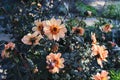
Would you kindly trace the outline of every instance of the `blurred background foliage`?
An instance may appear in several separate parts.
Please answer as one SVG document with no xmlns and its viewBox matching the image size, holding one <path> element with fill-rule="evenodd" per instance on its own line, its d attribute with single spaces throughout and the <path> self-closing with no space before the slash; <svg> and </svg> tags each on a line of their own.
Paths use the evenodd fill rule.
<svg viewBox="0 0 120 80">
<path fill-rule="evenodd" d="M 116 4 L 114 4 L 106 6 L 105 9 L 102 14 L 103 17 L 108 18 L 120 20 L 120 12 L 119 14 L 120 8 L 119 7 L 120 3 Z"/>
<path fill-rule="evenodd" d="M 18 52 L 15 52 L 18 54 L 14 55 L 13 55 L 11 59 L 6 59 L 4 60 L 0 59 L 0 61 L 3 66 L 3 72 L 2 76 L 8 75 L 7 76 L 7 80 L 74 80 L 90 80 L 91 78 L 91 74 L 95 74 L 97 72 L 101 71 L 101 69 L 99 65 L 93 63 L 97 63 L 95 58 L 88 56 L 92 53 L 89 47 L 91 47 L 91 34 L 92 32 L 96 33 L 97 40 L 98 40 L 101 45 L 103 45 L 107 46 L 107 50 L 110 52 L 110 56 L 108 59 L 107 57 L 108 63 L 102 63 L 106 66 L 102 69 L 108 70 L 110 73 L 111 80 L 120 80 L 120 46 L 120 35 L 119 37 L 120 31 L 120 25 L 118 24 L 120 19 L 120 13 L 119 4 L 117 5 L 109 5 L 105 7 L 101 13 L 94 7 L 89 5 L 87 5 L 80 0 L 53 0 L 41 0 L 0 0 L 0 26 L 5 29 L 4 30 L 0 32 L 7 34 L 12 34 L 11 40 L 12 39 L 13 39 L 17 46 L 16 48 Z M 66 38 L 59 41 L 59 52 L 63 53 L 62 57 L 64 57 L 66 62 L 65 63 L 65 68 L 59 73 L 61 74 L 51 74 L 47 71 L 45 67 L 46 65 L 45 58 L 48 53 L 50 53 L 50 48 L 53 43 L 54 42 L 44 39 L 43 38 L 40 42 L 41 45 L 33 47 L 29 46 L 26 45 L 21 42 L 21 38 L 25 35 L 30 32 L 32 32 L 31 28 L 36 25 L 34 25 L 34 21 L 38 19 L 44 20 L 52 18 L 52 17 L 59 18 L 64 22 L 68 30 Z M 82 36 L 72 35 L 71 32 L 73 26 L 80 26 L 84 28 L 85 30 L 85 34 L 81 37 Z M 100 27 L 107 23 L 113 24 L 114 27 L 113 27 L 112 31 L 107 34 L 100 31 Z M 89 17 L 93 17 L 97 18 L 98 21 L 94 24 L 90 26 L 87 25 L 84 20 Z M 0 41 L 0 50 L 3 50 L 5 42 L 6 44 L 7 42 L 5 41 Z M 112 41 L 116 43 L 117 45 L 113 47 L 109 44 L 108 45 L 108 41 Z M 88 16 L 84 14 L 87 10 L 92 12 L 92 16 Z M 35 73 L 32 73 L 33 70 L 37 65 L 39 72 L 34 74 Z M 103 34 L 106 39 L 104 41 L 103 36 Z M 114 20 L 117 20 L 117 23 L 114 22 Z M 115 68 L 112 70 L 110 69 Z M 80 69 L 82 68 L 83 70 Z M 8 69 L 7 71 L 5 70 Z"/>
<path fill-rule="evenodd" d="M 119 75 L 120 77 L 120 71 L 119 70 L 115 71 L 117 70 L 110 70 L 110 72 L 111 80 L 119 80 L 120 79 Z"/>
<path fill-rule="evenodd" d="M 87 5 L 82 2 L 77 2 L 76 4 L 76 8 L 79 12 L 80 16 L 84 16 L 84 12 L 87 11 L 91 11 L 92 12 L 92 16 L 97 16 L 98 12 L 97 14 L 97 9 L 91 6 Z"/>
</svg>

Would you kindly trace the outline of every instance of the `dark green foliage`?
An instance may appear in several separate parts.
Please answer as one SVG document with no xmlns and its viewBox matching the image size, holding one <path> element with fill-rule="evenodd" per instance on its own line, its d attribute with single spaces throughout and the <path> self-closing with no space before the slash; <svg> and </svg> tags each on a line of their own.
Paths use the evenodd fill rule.
<svg viewBox="0 0 120 80">
<path fill-rule="evenodd" d="M 105 9 L 102 14 L 103 17 L 109 18 L 116 19 L 120 20 L 120 12 L 119 14 L 120 9 L 119 6 L 120 4 L 118 3 L 119 4 L 114 5 L 116 4 L 112 5 L 108 5 Z"/>
<path fill-rule="evenodd" d="M 97 16 L 97 11 L 94 7 L 87 5 L 83 4 L 85 3 L 79 2 L 77 4 L 76 2 L 76 7 L 78 11 L 79 11 L 81 16 L 84 16 L 84 12 L 87 11 L 91 11 L 93 16 Z"/>
<path fill-rule="evenodd" d="M 110 73 L 110 80 L 120 80 L 120 70 L 111 70 L 109 71 Z"/>
</svg>

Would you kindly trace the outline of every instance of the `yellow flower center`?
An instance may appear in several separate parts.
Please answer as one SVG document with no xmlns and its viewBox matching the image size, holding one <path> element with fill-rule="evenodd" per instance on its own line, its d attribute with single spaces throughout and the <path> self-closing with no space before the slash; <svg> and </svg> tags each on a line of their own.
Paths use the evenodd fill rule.
<svg viewBox="0 0 120 80">
<path fill-rule="evenodd" d="M 107 77 L 103 77 L 102 80 L 107 80 Z"/>
<path fill-rule="evenodd" d="M 56 34 L 59 33 L 60 30 L 58 26 L 52 25 L 54 26 L 50 26 L 50 30 L 52 34 Z"/>
</svg>

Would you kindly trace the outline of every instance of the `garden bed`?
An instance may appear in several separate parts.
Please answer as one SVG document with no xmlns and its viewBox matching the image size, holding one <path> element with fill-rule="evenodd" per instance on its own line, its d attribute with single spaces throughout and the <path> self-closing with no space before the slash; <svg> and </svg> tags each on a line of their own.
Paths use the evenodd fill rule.
<svg viewBox="0 0 120 80">
<path fill-rule="evenodd" d="M 14 4 L 7 0 L 0 2 L 0 16 L 1 14 L 0 21 L 0 51 L 1 55 L 0 60 L 0 79 L 9 80 L 120 80 L 120 35 L 119 37 L 120 31 L 119 16 L 113 16 L 104 15 L 98 13 L 99 11 L 93 7 L 89 5 L 83 3 L 78 0 L 76 0 L 76 3 L 72 3 L 75 1 L 68 2 L 60 0 L 58 1 L 36 0 L 38 1 L 30 0 L 31 1 L 21 0 L 15 1 L 15 4 Z M 76 4 L 72 6 L 68 3 Z M 74 6 L 75 10 L 71 10 Z M 103 9 L 107 11 L 106 8 Z M 114 10 L 116 9 L 112 8 L 114 12 Z"/>
</svg>

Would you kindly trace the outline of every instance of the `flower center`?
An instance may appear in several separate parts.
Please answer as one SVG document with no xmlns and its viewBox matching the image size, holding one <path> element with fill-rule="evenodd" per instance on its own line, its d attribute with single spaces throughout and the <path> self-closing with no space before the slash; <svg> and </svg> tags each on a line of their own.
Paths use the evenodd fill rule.
<svg viewBox="0 0 120 80">
<path fill-rule="evenodd" d="M 80 33 L 80 31 L 81 30 L 77 29 L 76 28 L 75 33 Z"/>
<path fill-rule="evenodd" d="M 102 77 L 102 80 L 107 80 L 107 78 L 106 77 Z"/>
<path fill-rule="evenodd" d="M 35 43 L 36 39 L 36 37 L 34 37 L 30 39 L 30 41 L 33 45 Z"/>
<path fill-rule="evenodd" d="M 100 58 L 100 54 L 99 54 L 95 56 L 98 58 Z"/>
<path fill-rule="evenodd" d="M 6 50 L 6 52 L 10 52 L 11 50 L 11 48 L 10 48 Z"/>
<path fill-rule="evenodd" d="M 58 60 L 54 60 L 53 62 L 57 68 L 59 65 L 59 61 Z"/>
<path fill-rule="evenodd" d="M 50 26 L 50 30 L 52 34 L 56 34 L 59 33 L 59 27 L 57 26 L 52 25 L 54 26 Z"/>
<path fill-rule="evenodd" d="M 38 31 L 42 31 L 43 29 L 43 25 L 41 24 L 37 27 Z"/>
<path fill-rule="evenodd" d="M 105 29 L 109 29 L 110 27 L 111 26 L 107 25 L 106 24 Z"/>
<path fill-rule="evenodd" d="M 53 69 L 55 64 L 52 62 L 50 62 L 49 67 L 49 69 Z"/>
<path fill-rule="evenodd" d="M 54 61 L 49 61 L 49 69 L 53 69 L 54 67 L 58 67 L 59 62 L 56 60 L 52 60 Z"/>
</svg>

